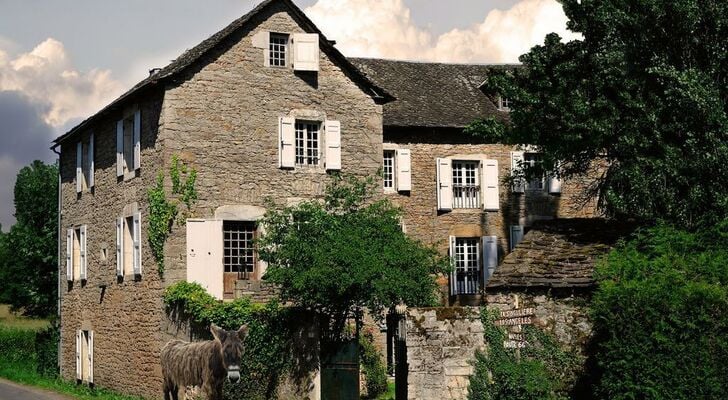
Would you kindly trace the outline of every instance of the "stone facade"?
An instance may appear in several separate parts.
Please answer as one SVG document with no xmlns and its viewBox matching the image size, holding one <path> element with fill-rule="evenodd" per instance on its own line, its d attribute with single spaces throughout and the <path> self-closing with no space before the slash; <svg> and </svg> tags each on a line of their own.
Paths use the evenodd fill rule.
<svg viewBox="0 0 728 400">
<path fill-rule="evenodd" d="M 245 26 L 229 36 L 187 69 L 181 77 L 161 90 L 141 91 L 99 114 L 76 135 L 61 142 L 62 207 L 61 225 L 64 229 L 85 224 L 87 228 L 88 268 L 87 279 L 63 285 L 61 304 L 61 372 L 64 379 L 75 379 L 75 334 L 78 329 L 94 331 L 94 384 L 129 394 L 153 398 L 161 398 L 161 372 L 159 354 L 162 345 L 173 337 L 190 338 L 187 330 L 167 318 L 162 301 L 163 288 L 186 278 L 185 226 L 175 224 L 165 248 L 166 270 L 161 278 L 147 242 L 147 193 L 160 171 L 168 171 L 173 154 L 197 170 L 198 203 L 191 213 L 194 218 L 214 218 L 219 208 L 232 205 L 263 206 L 265 197 L 282 204 L 319 197 L 331 175 L 323 168 L 282 170 L 278 168 L 278 117 L 285 116 L 339 120 L 341 124 L 342 173 L 373 175 L 380 166 L 382 147 L 382 108 L 375 100 L 353 81 L 349 72 L 321 50 L 319 73 L 296 73 L 290 68 L 270 68 L 263 65 L 263 50 L 252 45 L 252 36 L 261 31 L 304 32 L 285 2 L 279 1 L 262 8 Z M 115 220 L 130 209 L 141 211 L 142 275 L 116 279 Z M 116 122 L 134 104 L 141 110 L 141 166 L 135 177 L 125 180 L 116 177 Z M 92 131 L 95 138 L 95 187 L 77 196 L 75 187 L 76 143 L 80 137 L 87 137 Z M 241 294 L 256 288 L 238 287 Z M 66 276 L 64 264 L 59 275 Z M 65 259 L 65 245 L 60 258 Z"/>
<path fill-rule="evenodd" d="M 485 346 L 483 328 L 478 307 L 442 307 L 440 308 L 415 308 L 407 310 L 407 330 L 406 334 L 408 370 L 407 379 L 407 398 L 421 400 L 466 399 L 470 376 L 474 371 L 475 352 L 484 350 Z"/>
</svg>

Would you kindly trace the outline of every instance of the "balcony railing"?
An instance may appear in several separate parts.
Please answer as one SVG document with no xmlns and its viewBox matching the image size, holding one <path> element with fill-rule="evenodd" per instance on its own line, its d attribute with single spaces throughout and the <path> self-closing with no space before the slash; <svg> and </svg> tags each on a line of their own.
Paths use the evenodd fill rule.
<svg viewBox="0 0 728 400">
<path fill-rule="evenodd" d="M 480 187 L 472 185 L 470 186 L 453 186 L 453 208 L 479 208 L 481 204 L 480 201 Z"/>
<path fill-rule="evenodd" d="M 480 276 L 479 271 L 475 270 L 457 270 L 456 275 L 455 294 L 477 294 L 479 287 L 479 278 Z"/>
</svg>

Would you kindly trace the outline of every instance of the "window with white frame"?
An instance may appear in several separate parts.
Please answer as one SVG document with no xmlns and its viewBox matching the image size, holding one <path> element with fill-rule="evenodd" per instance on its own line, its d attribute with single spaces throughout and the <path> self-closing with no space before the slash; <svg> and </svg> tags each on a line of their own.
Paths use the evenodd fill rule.
<svg viewBox="0 0 728 400">
<path fill-rule="evenodd" d="M 91 330 L 78 330 L 76 333 L 76 378 L 78 381 L 93 384 L 93 364 L 94 332 Z"/>
<path fill-rule="evenodd" d="M 225 273 L 238 273 L 238 279 L 249 279 L 254 276 L 256 260 L 254 243 L 256 231 L 256 226 L 254 222 L 242 221 L 223 221 L 223 264 Z"/>
<path fill-rule="evenodd" d="M 87 229 L 86 224 L 67 229 L 66 248 L 66 272 L 68 281 L 87 280 Z"/>
<path fill-rule="evenodd" d="M 76 154 L 76 189 L 77 193 L 88 190 L 94 186 L 94 153 L 93 146 L 94 142 L 93 135 L 92 133 L 86 140 L 82 140 L 77 143 Z"/>
<path fill-rule="evenodd" d="M 395 150 L 384 150 L 383 155 L 383 174 L 384 190 L 394 190 L 395 186 Z"/>
<path fill-rule="evenodd" d="M 453 208 L 479 208 L 481 205 L 480 200 L 479 161 L 452 161 L 452 175 L 453 197 Z"/>
<path fill-rule="evenodd" d="M 117 218 L 117 236 L 116 240 L 117 252 L 117 276 L 122 277 L 131 275 L 136 276 L 141 276 L 142 272 L 141 224 L 141 213 L 138 211 L 129 216 Z"/>
<path fill-rule="evenodd" d="M 524 166 L 527 168 L 532 168 L 537 166 L 542 163 L 542 157 L 540 153 L 524 153 Z M 544 179 L 543 175 L 538 177 L 534 177 L 526 181 L 526 190 L 544 190 Z"/>
<path fill-rule="evenodd" d="M 510 99 L 504 96 L 499 96 L 498 99 L 498 106 L 499 110 L 504 111 L 510 111 Z"/>
<path fill-rule="evenodd" d="M 269 44 L 269 58 L 268 62 L 270 66 L 281 67 L 287 66 L 289 36 L 286 34 L 274 33 L 270 33 Z"/>
<path fill-rule="evenodd" d="M 116 152 L 117 160 L 117 177 L 122 177 L 126 179 L 134 177 L 136 172 L 140 167 L 140 159 L 141 149 L 140 145 L 141 125 L 141 111 L 138 109 L 125 113 L 123 118 L 117 121 L 116 128 L 116 138 L 117 148 Z"/>
<path fill-rule="evenodd" d="M 319 165 L 320 158 L 319 155 L 319 143 L 320 139 L 319 135 L 320 131 L 320 122 L 308 121 L 296 121 L 295 126 L 295 150 L 296 164 L 300 166 L 315 166 Z"/>
<path fill-rule="evenodd" d="M 454 267 L 455 289 L 457 294 L 477 294 L 479 289 L 480 269 L 481 264 L 480 257 L 480 238 L 455 238 L 454 243 L 453 255 Z"/>
</svg>

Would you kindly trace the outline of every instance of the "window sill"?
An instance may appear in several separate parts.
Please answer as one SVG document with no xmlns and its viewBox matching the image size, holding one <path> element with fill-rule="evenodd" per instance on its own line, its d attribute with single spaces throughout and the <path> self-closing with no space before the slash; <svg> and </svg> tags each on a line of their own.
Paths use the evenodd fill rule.
<svg viewBox="0 0 728 400">
<path fill-rule="evenodd" d="M 482 208 L 453 208 L 451 213 L 463 213 L 467 214 L 472 213 L 480 213 L 484 211 Z"/>
</svg>

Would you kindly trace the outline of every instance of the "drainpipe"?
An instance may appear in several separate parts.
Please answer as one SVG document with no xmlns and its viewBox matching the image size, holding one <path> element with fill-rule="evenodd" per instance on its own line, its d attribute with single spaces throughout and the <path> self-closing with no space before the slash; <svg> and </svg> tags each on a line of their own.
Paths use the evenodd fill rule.
<svg viewBox="0 0 728 400">
<path fill-rule="evenodd" d="M 62 340 L 61 301 L 61 235 L 61 214 L 62 208 L 61 167 L 60 152 L 56 150 L 56 145 L 51 148 L 54 153 L 58 155 L 58 178 L 57 201 L 57 281 L 57 320 L 59 332 L 59 338 L 57 346 L 57 366 L 60 375 L 62 352 L 61 344 Z"/>
</svg>

